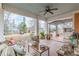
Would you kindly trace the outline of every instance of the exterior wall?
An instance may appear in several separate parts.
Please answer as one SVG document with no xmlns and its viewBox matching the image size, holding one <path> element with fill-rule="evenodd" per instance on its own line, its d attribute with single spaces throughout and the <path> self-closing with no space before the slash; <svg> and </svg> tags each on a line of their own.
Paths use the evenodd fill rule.
<svg viewBox="0 0 79 59">
<path fill-rule="evenodd" d="M 79 12 L 77 13 L 75 13 L 74 16 L 74 28 L 76 32 L 79 32 Z"/>
</svg>

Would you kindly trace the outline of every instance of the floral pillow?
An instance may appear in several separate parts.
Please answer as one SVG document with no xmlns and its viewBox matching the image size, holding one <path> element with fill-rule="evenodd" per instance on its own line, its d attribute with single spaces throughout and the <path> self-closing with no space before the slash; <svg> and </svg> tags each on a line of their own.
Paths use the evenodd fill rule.
<svg viewBox="0 0 79 59">
<path fill-rule="evenodd" d="M 9 46 L 10 45 L 14 45 L 15 44 L 15 40 L 12 38 L 11 37 L 8 41 Z"/>
</svg>

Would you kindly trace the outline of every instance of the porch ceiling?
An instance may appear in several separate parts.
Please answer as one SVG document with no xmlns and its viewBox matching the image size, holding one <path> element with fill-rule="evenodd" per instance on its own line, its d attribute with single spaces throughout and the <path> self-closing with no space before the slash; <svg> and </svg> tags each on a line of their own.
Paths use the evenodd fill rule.
<svg viewBox="0 0 79 59">
<path fill-rule="evenodd" d="M 22 10 L 26 10 L 27 13 L 28 11 L 35 15 L 41 15 L 39 16 L 44 17 L 43 13 L 40 13 L 40 11 L 44 10 L 45 6 L 49 5 L 51 8 L 58 8 L 58 10 L 56 11 L 52 11 L 55 13 L 53 15 L 49 14 L 46 15 L 47 18 L 48 16 L 49 21 L 52 20 L 56 19 L 54 18 L 60 15 L 66 14 L 67 13 L 72 12 L 79 9 L 79 4 L 77 3 L 71 3 L 73 4 L 67 3 L 5 3 L 7 4 L 2 4 L 6 6 L 6 5 L 11 6 L 18 8 Z"/>
</svg>

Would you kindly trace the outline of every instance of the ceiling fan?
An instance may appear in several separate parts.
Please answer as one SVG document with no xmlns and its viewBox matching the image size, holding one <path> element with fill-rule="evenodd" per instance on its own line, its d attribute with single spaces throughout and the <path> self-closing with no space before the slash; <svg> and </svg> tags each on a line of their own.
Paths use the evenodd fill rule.
<svg viewBox="0 0 79 59">
<path fill-rule="evenodd" d="M 45 10 L 44 10 L 40 12 L 44 12 L 43 16 L 44 15 L 48 14 L 46 13 L 55 14 L 51 11 L 55 10 L 55 11 L 59 9 L 57 8 L 50 8 L 50 6 L 46 6 Z"/>
</svg>

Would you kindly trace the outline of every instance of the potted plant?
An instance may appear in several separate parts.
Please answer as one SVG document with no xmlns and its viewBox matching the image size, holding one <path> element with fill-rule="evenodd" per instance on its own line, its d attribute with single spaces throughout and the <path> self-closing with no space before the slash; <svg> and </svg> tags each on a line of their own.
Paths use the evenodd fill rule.
<svg viewBox="0 0 79 59">
<path fill-rule="evenodd" d="M 40 32 L 40 39 L 45 39 L 45 33 L 44 32 Z"/>
</svg>

